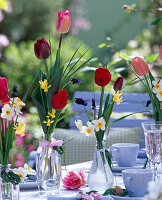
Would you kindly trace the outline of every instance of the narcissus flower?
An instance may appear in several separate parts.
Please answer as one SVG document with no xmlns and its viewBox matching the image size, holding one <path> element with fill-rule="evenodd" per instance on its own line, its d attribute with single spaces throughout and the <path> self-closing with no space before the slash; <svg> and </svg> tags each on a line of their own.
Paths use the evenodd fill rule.
<svg viewBox="0 0 162 200">
<path fill-rule="evenodd" d="M 155 93 L 159 93 L 157 92 L 162 91 L 162 78 L 159 82 L 155 81 L 152 81 L 153 86 L 154 84 L 153 91 Z"/>
<path fill-rule="evenodd" d="M 118 105 L 123 101 L 122 98 L 123 97 L 119 97 L 123 94 L 121 92 L 117 91 L 118 92 L 113 92 L 113 101 L 116 102 L 117 106 Z"/>
<path fill-rule="evenodd" d="M 2 118 L 6 118 L 7 120 L 11 120 L 14 116 L 15 112 L 14 114 L 14 107 L 9 106 L 11 105 L 5 104 L 3 108 L 2 107 L 2 112 L 1 116 Z"/>
<path fill-rule="evenodd" d="M 135 57 L 132 61 L 131 63 L 133 68 L 137 75 L 142 76 L 148 73 L 149 71 L 149 67 L 146 61 L 143 59 L 139 57 Z"/>
<path fill-rule="evenodd" d="M 75 124 L 77 128 L 78 128 L 81 133 L 84 131 L 82 131 L 83 125 L 81 120 L 75 120 Z"/>
<path fill-rule="evenodd" d="M 50 126 L 51 123 L 54 123 L 54 121 L 49 119 L 49 116 L 47 116 L 47 121 L 44 120 L 43 123 L 46 124 L 48 125 L 46 126 Z"/>
<path fill-rule="evenodd" d="M 8 86 L 7 79 L 5 78 L 1 78 L 0 76 L 0 101 L 4 101 L 8 95 Z"/>
<path fill-rule="evenodd" d="M 82 187 L 84 187 L 84 186 L 86 183 L 84 172 L 85 171 L 81 170 L 77 173 L 79 174 L 74 173 L 73 171 L 69 172 L 67 176 L 64 177 L 62 181 L 63 183 L 63 187 L 70 190 L 74 190 L 78 189 Z"/>
<path fill-rule="evenodd" d="M 68 98 L 68 94 L 66 90 L 64 89 L 62 89 L 62 90 L 55 94 L 52 99 L 51 102 L 52 107 L 55 109 L 62 110 L 67 104 Z"/>
<path fill-rule="evenodd" d="M 97 120 L 93 120 L 92 122 L 95 126 L 95 130 L 98 132 L 100 130 L 105 130 L 105 121 L 102 116 L 101 118 Z"/>
<path fill-rule="evenodd" d="M 58 17 L 56 23 L 56 28 L 57 32 L 58 32 L 63 34 L 68 32 L 70 27 L 71 21 L 71 17 L 69 13 L 69 10 L 65 10 L 64 12 L 60 11 L 58 13 Z"/>
<path fill-rule="evenodd" d="M 89 136 L 93 134 L 95 134 L 95 127 L 92 123 L 88 121 L 87 124 L 87 126 L 83 126 L 82 129 L 83 133 L 87 136 Z"/>
<path fill-rule="evenodd" d="M 25 135 L 24 131 L 25 133 L 25 123 L 20 123 L 19 121 L 17 126 L 16 124 L 14 127 L 15 130 L 16 128 L 16 132 L 15 133 L 19 135 L 21 135 L 21 137 Z"/>
<path fill-rule="evenodd" d="M 50 55 L 50 47 L 47 41 L 43 38 L 39 39 L 41 40 L 37 40 L 37 43 L 34 44 L 34 48 L 35 54 L 38 59 L 47 59 Z"/>
<path fill-rule="evenodd" d="M 53 118 L 55 118 L 55 116 L 56 110 L 54 109 L 53 108 L 51 112 L 48 112 L 48 115 Z"/>
<path fill-rule="evenodd" d="M 103 68 L 99 68 L 95 70 L 95 83 L 99 86 L 103 86 L 101 87 L 105 86 L 110 82 L 111 78 L 111 74 L 108 69 Z"/>
<path fill-rule="evenodd" d="M 51 86 L 51 83 L 49 86 L 47 80 L 45 78 L 44 81 L 39 81 L 40 84 L 42 89 L 45 91 L 43 92 L 48 92 L 48 90 Z"/>
<path fill-rule="evenodd" d="M 160 92 L 157 92 L 156 97 L 160 100 L 158 101 L 162 101 L 162 90 L 158 91 Z"/>
</svg>

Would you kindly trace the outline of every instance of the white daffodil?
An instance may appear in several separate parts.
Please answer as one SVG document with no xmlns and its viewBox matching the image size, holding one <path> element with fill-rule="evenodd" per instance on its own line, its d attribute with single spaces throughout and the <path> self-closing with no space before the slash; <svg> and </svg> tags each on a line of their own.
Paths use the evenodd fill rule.
<svg viewBox="0 0 162 200">
<path fill-rule="evenodd" d="M 162 78 L 159 83 L 157 81 L 153 81 L 152 84 L 154 85 L 153 90 L 154 93 L 159 93 L 157 92 L 162 91 Z"/>
<path fill-rule="evenodd" d="M 82 131 L 83 125 L 81 120 L 75 120 L 75 124 L 77 128 L 78 128 L 81 133 L 83 133 L 83 129 Z"/>
<path fill-rule="evenodd" d="M 83 126 L 82 128 L 83 132 L 86 136 L 90 136 L 91 134 L 95 134 L 95 127 L 92 123 L 88 121 L 87 124 L 87 126 Z"/>
<path fill-rule="evenodd" d="M 105 130 L 105 121 L 102 116 L 101 118 L 97 120 L 93 120 L 92 122 L 95 126 L 95 131 L 97 131 L 98 132 L 101 128 L 101 130 Z"/>
<path fill-rule="evenodd" d="M 27 172 L 23 170 L 22 170 L 19 168 L 15 169 L 14 168 L 14 172 L 18 175 L 19 175 L 19 176 L 21 180 L 21 182 L 24 182 L 27 178 Z"/>
<path fill-rule="evenodd" d="M 162 88 L 161 90 L 157 92 L 156 97 L 160 100 L 158 101 L 162 101 Z"/>
<path fill-rule="evenodd" d="M 22 106 L 25 106 L 25 102 L 24 104 L 19 97 L 15 97 L 17 98 L 11 98 L 11 101 L 15 109 L 16 113 L 16 115 L 22 114 L 21 113 Z"/>
<path fill-rule="evenodd" d="M 14 114 L 14 108 L 9 105 L 10 104 L 5 104 L 3 108 L 2 107 L 2 112 L 1 116 L 2 118 L 6 118 L 7 120 L 11 120 L 14 116 L 15 112 Z"/>
</svg>

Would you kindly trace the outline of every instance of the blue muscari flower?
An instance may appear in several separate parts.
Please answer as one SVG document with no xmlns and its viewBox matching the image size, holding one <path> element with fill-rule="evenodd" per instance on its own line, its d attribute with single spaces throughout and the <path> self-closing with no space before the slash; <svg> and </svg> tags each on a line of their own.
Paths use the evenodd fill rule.
<svg viewBox="0 0 162 200">
<path fill-rule="evenodd" d="M 13 89 L 12 97 L 15 98 L 13 97 L 17 97 L 17 84 L 14 84 Z"/>
<path fill-rule="evenodd" d="M 151 104 L 151 100 L 148 100 L 146 104 L 146 108 L 147 107 Z"/>
<path fill-rule="evenodd" d="M 81 82 L 81 81 L 75 78 L 72 78 L 71 81 L 73 84 L 80 84 Z"/>
<path fill-rule="evenodd" d="M 0 104 L 0 113 L 2 113 L 2 104 Z"/>
<path fill-rule="evenodd" d="M 81 98 L 75 98 L 75 103 L 79 105 L 82 105 L 87 106 L 89 104 L 86 102 Z"/>
</svg>

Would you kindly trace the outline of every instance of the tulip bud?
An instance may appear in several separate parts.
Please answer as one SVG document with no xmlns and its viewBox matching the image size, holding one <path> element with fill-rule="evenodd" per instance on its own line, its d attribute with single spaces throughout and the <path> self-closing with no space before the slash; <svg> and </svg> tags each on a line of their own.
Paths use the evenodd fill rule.
<svg viewBox="0 0 162 200">
<path fill-rule="evenodd" d="M 38 59 L 47 59 L 50 55 L 50 47 L 47 41 L 43 38 L 40 39 L 42 40 L 37 40 L 37 43 L 34 44 L 34 48 L 35 54 Z"/>
<path fill-rule="evenodd" d="M 161 61 L 162 59 L 162 45 L 160 45 L 159 53 L 159 57 Z"/>
<path fill-rule="evenodd" d="M 70 27 L 71 21 L 71 16 L 69 14 L 69 10 L 65 10 L 64 12 L 59 11 L 58 14 L 58 16 L 56 24 L 56 28 L 57 32 L 62 33 L 60 34 L 66 33 L 68 32 Z"/>
<path fill-rule="evenodd" d="M 7 79 L 5 78 L 0 77 L 0 101 L 4 101 L 6 98 L 7 96 L 8 98 L 8 86 Z"/>
<path fill-rule="evenodd" d="M 135 57 L 132 61 L 131 63 L 133 68 L 137 75 L 142 76 L 148 73 L 149 71 L 149 67 L 146 61 L 143 59 L 139 57 Z"/>
<path fill-rule="evenodd" d="M 52 107 L 55 109 L 61 110 L 66 106 L 68 99 L 68 94 L 66 90 L 64 89 L 62 89 L 62 90 L 55 94 L 52 99 L 51 102 Z"/>
<path fill-rule="evenodd" d="M 110 82 L 111 78 L 111 74 L 108 69 L 103 68 L 99 68 L 95 70 L 95 83 L 99 86 L 103 86 L 101 87 L 105 86 Z"/>
<path fill-rule="evenodd" d="M 120 91 L 122 89 L 123 83 L 123 77 L 118 77 L 115 82 L 113 87 L 115 91 L 119 91 L 118 90 Z"/>
</svg>

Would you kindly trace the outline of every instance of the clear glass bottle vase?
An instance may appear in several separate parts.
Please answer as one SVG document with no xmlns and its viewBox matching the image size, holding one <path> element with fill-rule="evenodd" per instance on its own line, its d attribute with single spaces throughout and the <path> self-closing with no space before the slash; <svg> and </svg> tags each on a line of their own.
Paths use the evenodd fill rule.
<svg viewBox="0 0 162 200">
<path fill-rule="evenodd" d="M 58 194 L 60 185 L 61 173 L 61 155 L 56 151 L 55 151 L 51 148 L 45 148 L 39 147 L 37 150 L 36 163 L 37 179 L 40 189 L 42 188 L 45 190 L 40 193 L 46 196 L 53 194 Z"/>
<path fill-rule="evenodd" d="M 100 192 L 101 194 L 105 192 L 107 189 L 112 188 L 114 182 L 114 178 L 111 170 L 109 166 L 108 161 L 105 154 L 105 148 L 104 148 L 102 143 L 97 143 L 96 147 L 95 148 L 92 165 L 88 176 L 88 185 L 90 190 L 94 190 Z"/>
<path fill-rule="evenodd" d="M 19 184 L 17 185 L 13 185 L 12 183 L 8 183 L 3 180 L 2 179 L 0 176 L 0 200 L 19 200 Z M 6 170 L 10 168 L 10 165 L 1 165 L 0 163 L 0 175 L 2 170 Z"/>
</svg>

